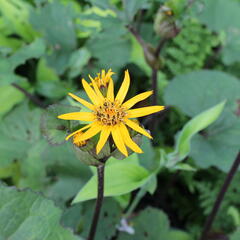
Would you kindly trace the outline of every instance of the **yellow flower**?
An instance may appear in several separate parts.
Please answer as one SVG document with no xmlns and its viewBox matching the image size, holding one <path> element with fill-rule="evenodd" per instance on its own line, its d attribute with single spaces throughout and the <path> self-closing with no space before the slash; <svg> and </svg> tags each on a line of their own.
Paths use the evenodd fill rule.
<svg viewBox="0 0 240 240">
<path fill-rule="evenodd" d="M 97 77 L 96 77 L 93 79 L 89 74 L 89 77 L 92 81 L 96 81 L 95 82 L 99 88 L 106 88 L 108 85 L 110 81 L 111 79 L 112 81 L 112 77 L 111 77 L 114 73 L 110 68 L 106 74 L 105 70 L 102 70 L 101 74 L 99 73 L 97 73 Z M 91 83 L 90 85 L 92 85 Z"/>
<path fill-rule="evenodd" d="M 100 137 L 96 147 L 96 153 L 99 153 L 107 141 L 111 134 L 114 142 L 114 143 L 121 153 L 128 157 L 127 147 L 138 153 L 142 153 L 140 147 L 131 139 L 127 126 L 138 132 L 150 138 L 152 138 L 150 134 L 136 123 L 133 119 L 135 118 L 144 116 L 163 110 L 165 106 L 151 106 L 133 109 L 129 109 L 132 107 L 138 102 L 143 100 L 150 96 L 154 92 L 149 91 L 139 94 L 132 98 L 124 102 L 126 96 L 130 85 L 130 77 L 128 71 L 125 71 L 125 75 L 124 80 L 115 98 L 114 89 L 113 80 L 110 78 L 106 96 L 105 98 L 102 94 L 96 82 L 92 79 L 92 83 L 93 89 L 83 78 L 82 83 L 83 87 L 92 103 L 90 103 L 79 97 L 73 94 L 69 93 L 70 96 L 91 110 L 91 112 L 74 112 L 60 115 L 58 118 L 68 120 L 73 120 L 90 121 L 91 123 L 67 136 L 66 140 L 73 136 L 79 132 L 85 131 L 82 135 L 78 137 L 78 141 L 83 141 L 94 136 L 100 132 Z"/>
<path fill-rule="evenodd" d="M 83 140 L 81 140 L 81 137 L 83 133 L 82 131 L 78 131 L 73 137 L 73 144 L 77 146 L 78 147 L 82 147 L 86 145 L 87 143 L 87 139 Z"/>
</svg>

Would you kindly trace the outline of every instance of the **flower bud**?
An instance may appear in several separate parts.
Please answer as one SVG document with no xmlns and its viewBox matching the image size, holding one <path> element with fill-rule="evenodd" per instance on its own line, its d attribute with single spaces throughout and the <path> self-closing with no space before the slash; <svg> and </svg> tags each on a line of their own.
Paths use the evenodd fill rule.
<svg viewBox="0 0 240 240">
<path fill-rule="evenodd" d="M 176 26 L 174 18 L 174 14 L 170 7 L 165 6 L 161 6 L 163 7 L 160 7 L 155 18 L 154 25 L 154 29 L 156 33 L 157 34 L 161 37 L 167 39 L 175 37 L 178 33 L 179 31 Z"/>
</svg>

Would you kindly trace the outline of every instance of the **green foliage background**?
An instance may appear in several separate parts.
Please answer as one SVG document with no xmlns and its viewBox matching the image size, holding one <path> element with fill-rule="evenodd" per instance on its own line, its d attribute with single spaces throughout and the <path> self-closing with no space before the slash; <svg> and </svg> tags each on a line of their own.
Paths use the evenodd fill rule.
<svg viewBox="0 0 240 240">
<path fill-rule="evenodd" d="M 198 238 L 205 220 L 210 211 L 224 179 L 240 149 L 240 0 L 198 0 L 194 1 L 180 0 L 67 0 L 0 0 L 0 204 L 0 239 L 23 240 L 58 240 L 86 239 L 90 224 L 96 191 L 96 171 L 84 165 L 77 158 L 71 143 L 64 141 L 68 129 L 74 130 L 79 123 L 56 120 L 56 116 L 61 113 L 80 110 L 79 105 L 67 96 L 68 91 L 86 98 L 81 86 L 81 78 L 88 79 L 88 74 L 95 75 L 103 69 L 111 69 L 116 73 L 113 77 L 117 87 L 121 83 L 125 69 L 129 70 L 131 78 L 131 86 L 128 98 L 138 93 L 151 89 L 151 69 L 146 60 L 146 53 L 126 26 L 134 26 L 139 32 L 142 39 L 152 47 L 156 47 L 163 37 L 156 29 L 156 18 L 175 24 L 179 32 L 176 36 L 167 40 L 160 54 L 157 83 L 158 104 L 167 106 L 167 110 L 160 115 L 156 115 L 158 122 L 157 130 L 154 134 L 154 144 L 143 137 L 142 144 L 144 154 L 138 156 L 134 154 L 122 161 L 112 157 L 106 167 L 106 196 L 96 239 L 121 240 L 135 239 L 164 240 L 189 240 Z M 237 173 L 212 228 L 212 239 L 223 239 L 238 240 L 240 235 L 240 195 L 239 184 L 240 174 Z M 134 199 L 139 199 L 138 204 L 128 219 L 128 225 L 124 224 L 126 211 Z M 159 6 L 170 7 L 173 15 L 158 15 Z M 140 121 L 148 128 L 150 118 L 146 117 Z M 141 104 L 149 105 L 150 101 Z"/>
</svg>

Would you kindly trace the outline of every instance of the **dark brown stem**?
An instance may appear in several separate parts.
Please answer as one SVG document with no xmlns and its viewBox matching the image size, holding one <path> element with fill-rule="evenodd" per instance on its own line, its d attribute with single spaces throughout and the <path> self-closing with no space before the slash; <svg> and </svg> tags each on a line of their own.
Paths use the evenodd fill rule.
<svg viewBox="0 0 240 240">
<path fill-rule="evenodd" d="M 42 102 L 42 101 L 35 96 L 26 91 L 25 89 L 21 87 L 17 84 L 15 83 L 10 84 L 20 91 L 35 104 L 41 108 L 46 108 L 47 106 L 43 103 Z"/>
<path fill-rule="evenodd" d="M 92 221 L 91 227 L 89 233 L 88 240 L 94 240 L 94 239 L 96 232 L 98 223 L 101 210 L 104 194 L 104 173 L 105 163 L 100 164 L 102 165 L 97 166 L 98 185 L 98 194 L 97 196 L 95 210 L 94 215 Z M 103 162 L 105 162 L 104 160 Z"/>
<path fill-rule="evenodd" d="M 207 219 L 206 224 L 205 222 L 204 228 L 201 235 L 200 240 L 207 240 L 207 235 L 210 230 L 214 220 L 217 214 L 223 200 L 226 192 L 227 192 L 228 188 L 230 185 L 233 178 L 239 167 L 240 163 L 240 153 L 239 151 L 238 155 L 233 164 L 225 179 L 224 183 L 217 197 L 211 212 Z"/>
</svg>

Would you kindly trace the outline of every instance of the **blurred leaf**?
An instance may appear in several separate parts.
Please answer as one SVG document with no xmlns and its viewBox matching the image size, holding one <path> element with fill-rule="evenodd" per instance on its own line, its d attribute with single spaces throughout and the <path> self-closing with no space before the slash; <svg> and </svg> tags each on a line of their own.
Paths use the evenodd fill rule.
<svg viewBox="0 0 240 240">
<path fill-rule="evenodd" d="M 1 86 L 0 89 L 0 102 L 5 103 L 0 105 L 0 117 L 2 116 L 10 110 L 11 110 L 13 106 L 20 102 L 25 98 L 24 94 L 14 87 L 10 85 L 5 85 L 7 86 Z"/>
<path fill-rule="evenodd" d="M 191 148 L 190 146 L 192 137 L 197 133 L 205 128 L 214 122 L 219 116 L 222 112 L 225 104 L 225 102 L 221 102 L 215 106 L 199 114 L 189 121 L 184 127 L 180 133 L 177 138 L 176 145 L 174 152 L 168 155 L 169 161 L 167 164 L 168 166 L 172 166 L 181 161 L 189 154 Z"/>
<path fill-rule="evenodd" d="M 77 76 L 82 72 L 83 68 L 88 62 L 90 59 L 91 55 L 89 51 L 85 48 L 81 48 L 81 49 L 76 50 L 71 56 L 69 63 L 69 77 L 72 78 L 76 77 Z"/>
<path fill-rule="evenodd" d="M 41 112 L 38 108 L 31 111 L 29 110 L 28 105 L 24 103 L 12 111 L 5 117 L 3 119 L 0 124 L 0 166 L 4 167 L 11 163 L 12 161 L 17 160 L 21 160 L 27 157 L 28 150 L 40 139 L 40 116 Z"/>
<path fill-rule="evenodd" d="M 28 45 L 21 48 L 13 55 L 8 59 L 10 62 L 12 70 L 16 68 L 18 66 L 25 63 L 26 60 L 33 58 L 38 58 L 42 56 L 45 52 L 45 42 L 41 39 L 36 39 L 35 41 Z"/>
<path fill-rule="evenodd" d="M 200 20 L 200 21 L 211 29 L 211 30 L 216 31 L 227 30 L 231 28 L 240 28 L 240 14 L 239 16 L 240 8 L 240 3 L 236 1 L 232 0 L 227 1 L 223 0 L 217 0 L 211 1 L 207 0 L 203 0 L 204 5 L 202 4 L 200 5 L 197 1 L 195 4 L 199 5 L 197 14 L 196 15 Z"/>
<path fill-rule="evenodd" d="M 105 198 L 103 203 L 103 207 L 101 211 L 99 223 L 98 228 L 99 229 L 96 233 L 96 235 L 95 240 L 108 240 L 115 235 L 117 229 L 116 228 L 117 224 L 120 222 L 121 214 L 121 210 L 119 206 L 115 200 L 111 198 Z M 93 214 L 95 202 L 94 201 L 90 201 L 83 204 L 82 218 L 83 224 L 83 232 L 80 234 L 84 237 L 87 238 L 91 224 L 91 222 Z"/>
<path fill-rule="evenodd" d="M 75 240 L 79 239 L 78 237 L 73 235 L 69 230 L 63 228 L 59 223 L 61 213 L 60 209 L 55 207 L 52 201 L 46 199 L 40 195 L 35 193 L 31 191 L 19 191 L 14 188 L 6 187 L 0 185 L 0 192 L 1 196 L 0 205 L 0 236 L 4 239 L 8 239 L 17 240 L 21 239 L 28 240 L 34 239 L 49 240 Z"/>
<path fill-rule="evenodd" d="M 57 1 L 53 1 L 44 5 L 43 7 L 31 12 L 30 21 L 34 28 L 41 32 L 43 36 L 47 43 L 51 46 L 52 50 L 51 54 L 46 58 L 50 66 L 55 68 L 58 73 L 62 74 L 66 69 L 71 51 L 76 48 L 76 36 L 73 22 L 74 12 L 70 5 L 66 6 Z"/>
<path fill-rule="evenodd" d="M 222 101 L 227 100 L 226 108 L 233 109 L 236 107 L 236 103 L 237 99 L 240 99 L 240 81 L 232 75 L 228 74 L 218 71 L 201 70 L 201 71 L 192 72 L 188 74 L 180 75 L 174 78 L 168 85 L 165 90 L 164 98 L 166 105 L 172 105 L 177 107 L 187 115 L 192 117 L 217 104 Z"/>
<path fill-rule="evenodd" d="M 240 236 L 240 229 L 238 229 L 230 236 L 230 240 L 239 240 Z"/>
<path fill-rule="evenodd" d="M 37 68 L 36 77 L 38 82 L 50 82 L 50 81 L 54 82 L 58 82 L 59 80 L 59 78 L 55 70 L 51 68 L 47 65 L 46 60 L 43 58 L 41 58 L 38 63 Z"/>
<path fill-rule="evenodd" d="M 138 165 L 129 163 L 122 162 L 117 163 L 109 165 L 106 165 L 105 170 L 105 185 L 104 196 L 116 196 L 128 193 L 138 188 L 144 184 L 149 174 L 144 168 Z M 73 203 L 81 202 L 87 200 L 96 198 L 97 194 L 97 178 L 96 173 L 80 191 L 77 195 L 73 201 Z"/>
<path fill-rule="evenodd" d="M 169 240 L 193 240 L 193 237 L 189 234 L 183 231 L 174 229 L 175 230 L 170 230 L 169 236 Z"/>
<path fill-rule="evenodd" d="M 28 42 L 32 41 L 36 34 L 32 27 L 29 23 L 28 19 L 30 10 L 32 9 L 31 5 L 27 2 L 22 0 L 10 0 L 8 1 L 4 0 L 0 0 L 0 11 L 4 25 L 3 24 L 6 36 L 7 35 L 16 34 Z"/>
<path fill-rule="evenodd" d="M 147 7 L 148 0 L 123 0 L 123 4 L 125 16 L 125 20 L 126 18 L 127 22 L 131 22 L 134 18 L 135 14 L 141 9 L 143 9 Z"/>
<path fill-rule="evenodd" d="M 174 105 L 180 108 L 185 113 L 190 116 L 194 116 L 208 108 L 226 99 L 227 101 L 223 113 L 217 121 L 207 129 L 204 131 L 203 135 L 197 135 L 192 138 L 191 149 L 190 155 L 198 165 L 205 168 L 211 166 L 215 166 L 225 171 L 228 171 L 239 150 L 239 146 L 238 142 L 240 141 L 239 126 L 239 121 L 236 115 L 237 100 L 240 99 L 240 84 L 239 80 L 228 74 L 216 71 L 204 71 L 193 72 L 185 75 L 178 76 L 167 86 L 164 97 L 166 104 Z"/>
<path fill-rule="evenodd" d="M 169 221 L 167 215 L 163 212 L 157 209 L 150 207 L 148 207 L 142 211 L 139 215 L 131 219 L 132 223 L 135 233 L 130 235 L 121 231 L 117 239 L 118 240 L 140 240 L 149 239 L 153 240 L 158 239 L 164 239 L 162 240 L 168 239 L 170 240 L 169 235 Z"/>
<path fill-rule="evenodd" d="M 19 187 L 24 188 L 29 187 L 32 189 L 37 189 L 35 190 L 41 189 L 43 188 L 46 175 L 45 164 L 41 157 L 41 152 L 43 151 L 46 144 L 45 141 L 41 140 L 34 144 L 29 150 L 26 157 L 21 161 L 21 170 L 22 178 L 21 178 L 19 183 L 18 184 Z"/>
<path fill-rule="evenodd" d="M 232 64 L 236 62 L 240 62 L 240 57 L 238 53 L 240 50 L 240 28 L 238 31 L 234 30 L 230 31 L 227 35 L 227 37 L 225 45 L 221 52 L 223 62 L 227 65 L 228 65 Z"/>
<path fill-rule="evenodd" d="M 122 67 L 129 61 L 131 49 L 130 40 L 127 30 L 123 24 L 119 19 L 112 17 L 104 17 L 106 18 L 94 17 L 101 21 L 102 27 L 102 31 L 93 35 L 87 42 L 87 46 L 90 51 L 92 56 L 98 59 L 98 64 L 99 68 L 103 68 L 107 69 L 111 68 L 114 69 L 118 69 Z M 112 29 L 118 29 L 118 31 L 112 31 Z M 106 49 L 111 49 L 111 51 L 107 51 Z"/>
<path fill-rule="evenodd" d="M 239 151 L 240 133 L 240 120 L 235 117 L 231 116 L 230 112 L 229 115 L 227 115 L 222 119 L 214 124 L 206 133 L 205 135 L 197 135 L 193 138 L 192 142 L 192 146 L 191 150 L 190 155 L 200 167 L 205 168 L 212 166 L 215 166 L 225 172 L 229 171 L 230 168 Z"/>
<path fill-rule="evenodd" d="M 19 76 L 14 73 L 15 68 L 20 65 L 24 64 L 26 60 L 33 58 L 38 58 L 44 54 L 45 52 L 45 44 L 43 40 L 41 39 L 36 39 L 34 42 L 21 48 L 15 53 L 9 57 L 4 59 L 0 59 L 0 75 L 1 81 L 0 85 L 4 85 L 9 84 L 15 82 L 25 82 L 23 77 Z"/>
</svg>

